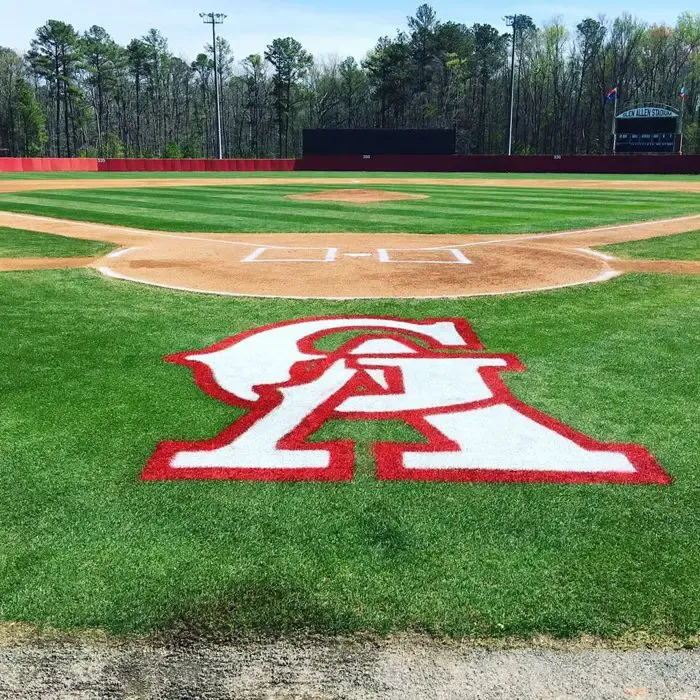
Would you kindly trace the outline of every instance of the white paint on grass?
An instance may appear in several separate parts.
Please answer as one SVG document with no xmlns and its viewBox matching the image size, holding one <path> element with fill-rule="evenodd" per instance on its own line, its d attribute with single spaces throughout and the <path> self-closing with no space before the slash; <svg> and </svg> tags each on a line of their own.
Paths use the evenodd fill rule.
<svg viewBox="0 0 700 700">
<path fill-rule="evenodd" d="M 436 445 L 434 435 L 428 448 L 394 444 L 392 456 L 375 452 L 380 467 L 388 468 L 388 462 L 405 469 L 438 470 L 498 470 L 530 472 L 606 473 L 633 474 L 637 471 L 623 449 L 602 449 L 584 436 L 578 441 L 547 416 L 535 414 L 527 407 L 512 400 L 499 375 L 509 366 L 509 356 L 475 354 L 451 319 L 426 324 L 400 319 L 350 317 L 303 320 L 260 329 L 223 348 L 195 352 L 184 359 L 205 365 L 219 388 L 242 400 L 266 403 L 264 390 L 278 391 L 282 398 L 270 410 L 254 408 L 255 420 L 235 429 L 217 445 L 177 451 L 170 460 L 170 468 L 283 470 L 329 468 L 333 453 L 323 445 L 281 445 L 305 424 L 321 427 L 330 415 L 318 413 L 332 401 L 340 399 L 333 411 L 363 419 L 423 421 L 436 430 L 441 442 Z M 347 328 L 362 329 L 363 347 L 328 357 L 313 348 L 312 338 Z M 372 339 L 371 330 L 379 328 L 428 336 L 442 349 L 452 348 L 453 353 L 416 349 L 393 339 Z M 359 394 L 353 382 L 367 374 L 382 377 L 380 390 L 372 386 Z M 292 367 L 301 367 L 310 362 L 316 370 L 293 374 Z"/>
</svg>

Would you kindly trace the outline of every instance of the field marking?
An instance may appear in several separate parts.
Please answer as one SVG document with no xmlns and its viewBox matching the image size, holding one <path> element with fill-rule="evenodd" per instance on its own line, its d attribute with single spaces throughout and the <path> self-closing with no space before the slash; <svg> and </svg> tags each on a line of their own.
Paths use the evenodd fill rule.
<svg viewBox="0 0 700 700">
<path fill-rule="evenodd" d="M 120 257 L 130 252 L 140 249 L 137 245 L 132 247 L 122 248 L 118 250 L 114 251 L 110 253 L 105 256 L 106 258 L 110 258 L 112 259 Z"/>
<path fill-rule="evenodd" d="M 404 264 L 446 264 L 450 265 L 455 264 L 472 264 L 472 261 L 465 256 L 457 247 L 446 247 L 444 248 L 426 248 L 404 249 L 396 249 L 378 248 L 377 250 L 379 263 Z M 429 252 L 427 251 L 442 250 L 451 252 L 455 260 L 399 260 L 391 259 L 390 252 Z"/>
<path fill-rule="evenodd" d="M 288 246 L 285 248 L 280 247 L 270 248 L 261 246 L 252 253 L 241 260 L 242 263 L 295 263 L 299 262 L 304 263 L 319 263 L 336 262 L 337 256 L 338 248 L 334 247 L 324 247 L 314 248 L 298 247 L 305 250 L 313 250 L 326 251 L 324 257 L 319 259 L 287 258 L 259 259 L 268 250 L 296 250 L 297 246 Z"/>
<path fill-rule="evenodd" d="M 169 290 L 182 291 L 198 294 L 217 295 L 242 298 L 257 298 L 307 300 L 343 301 L 362 300 L 402 300 L 406 299 L 413 300 L 452 299 L 487 296 L 500 296 L 508 294 L 523 294 L 546 291 L 591 284 L 606 281 L 619 276 L 623 273 L 608 268 L 591 279 L 575 282 L 524 289 L 500 291 L 471 293 L 452 295 L 436 295 L 391 297 L 383 296 L 297 296 L 254 293 L 245 293 L 200 289 L 177 285 L 171 285 L 134 278 L 115 271 L 106 266 L 96 267 L 99 272 L 108 277 Z"/>
<path fill-rule="evenodd" d="M 618 259 L 614 256 L 595 250 L 585 247 L 580 248 L 576 248 L 577 251 L 600 258 L 607 261 L 614 261 Z"/>
</svg>

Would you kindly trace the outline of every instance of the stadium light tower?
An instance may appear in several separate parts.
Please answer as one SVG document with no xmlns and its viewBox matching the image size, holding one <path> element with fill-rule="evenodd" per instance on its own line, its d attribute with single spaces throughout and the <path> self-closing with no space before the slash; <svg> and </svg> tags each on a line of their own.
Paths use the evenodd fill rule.
<svg viewBox="0 0 700 700">
<path fill-rule="evenodd" d="M 514 95 L 514 90 L 515 86 L 514 75 L 515 46 L 516 40 L 516 33 L 521 15 L 516 14 L 506 16 L 503 18 L 507 26 L 512 26 L 513 28 L 511 67 L 510 104 L 509 129 L 508 156 L 512 155 L 513 125 Z"/>
<path fill-rule="evenodd" d="M 222 24 L 227 15 L 220 13 L 209 12 L 207 13 L 199 13 L 200 18 L 202 18 L 204 23 L 212 25 L 212 41 L 216 105 L 217 139 L 217 158 L 222 160 L 222 138 L 221 115 L 219 80 L 217 61 L 216 28 L 216 24 Z"/>
</svg>

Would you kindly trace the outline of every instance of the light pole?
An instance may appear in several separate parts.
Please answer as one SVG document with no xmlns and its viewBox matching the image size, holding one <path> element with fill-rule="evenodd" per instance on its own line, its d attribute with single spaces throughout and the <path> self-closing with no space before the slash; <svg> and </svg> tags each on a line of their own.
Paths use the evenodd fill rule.
<svg viewBox="0 0 700 700">
<path fill-rule="evenodd" d="M 199 13 L 200 18 L 202 18 L 205 24 L 212 24 L 212 46 L 213 54 L 216 109 L 217 141 L 217 158 L 222 160 L 222 139 L 219 79 L 217 61 L 216 32 L 215 28 L 217 24 L 222 24 L 227 15 L 220 13 L 209 12 L 207 13 Z"/>
<path fill-rule="evenodd" d="M 504 20 L 507 26 L 513 26 L 511 66 L 510 105 L 509 116 L 509 128 L 508 151 L 508 156 L 512 155 L 513 121 L 514 99 L 515 82 L 514 77 L 515 44 L 516 42 L 516 31 L 520 15 L 515 14 L 504 17 Z"/>
</svg>

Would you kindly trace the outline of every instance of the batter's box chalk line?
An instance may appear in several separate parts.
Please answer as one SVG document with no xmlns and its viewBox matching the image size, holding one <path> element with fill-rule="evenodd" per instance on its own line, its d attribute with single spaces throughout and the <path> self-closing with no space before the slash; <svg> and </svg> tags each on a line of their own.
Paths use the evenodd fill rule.
<svg viewBox="0 0 700 700">
<path fill-rule="evenodd" d="M 291 247 L 285 248 L 277 247 L 273 248 L 264 246 L 257 248 L 240 261 L 244 263 L 320 263 L 337 262 L 339 257 L 352 258 L 375 258 L 379 263 L 408 264 L 472 264 L 471 260 L 464 255 L 458 248 L 443 248 L 397 249 L 377 248 L 375 252 L 342 252 L 339 256 L 339 249 L 335 247 L 319 248 L 301 248 Z M 318 251 L 318 257 L 295 257 L 293 251 Z M 442 259 L 426 259 L 426 256 L 421 257 L 421 253 L 427 252 Z M 403 257 L 405 254 L 412 257 Z"/>
</svg>

